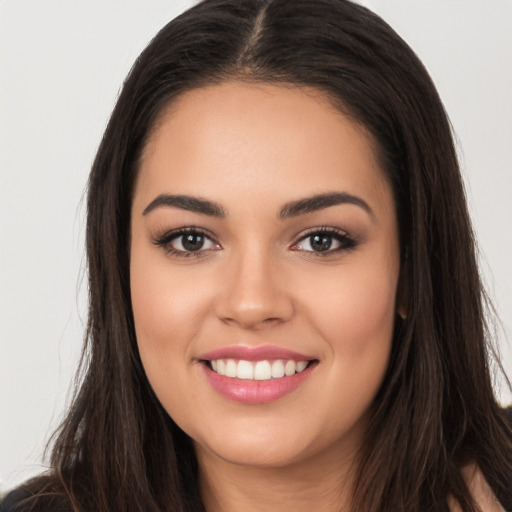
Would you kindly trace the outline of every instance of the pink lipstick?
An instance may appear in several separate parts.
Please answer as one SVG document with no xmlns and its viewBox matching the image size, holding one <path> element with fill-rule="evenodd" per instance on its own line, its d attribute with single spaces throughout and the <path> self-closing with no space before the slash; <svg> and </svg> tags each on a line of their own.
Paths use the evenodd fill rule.
<svg viewBox="0 0 512 512">
<path fill-rule="evenodd" d="M 312 360 L 312 358 L 302 354 L 275 346 L 264 346 L 253 347 L 241 346 L 237 346 L 227 347 L 212 351 L 202 355 L 197 359 L 204 360 L 229 359 L 241 359 L 251 361 L 270 360 L 281 359 L 285 360 L 306 361 Z"/>
<path fill-rule="evenodd" d="M 202 355 L 198 358 L 202 364 L 203 370 L 208 381 L 217 392 L 229 399 L 249 404 L 261 404 L 276 400 L 290 393 L 299 387 L 310 376 L 318 361 L 312 357 L 275 346 L 248 347 L 242 346 L 234 346 L 220 349 Z"/>
</svg>

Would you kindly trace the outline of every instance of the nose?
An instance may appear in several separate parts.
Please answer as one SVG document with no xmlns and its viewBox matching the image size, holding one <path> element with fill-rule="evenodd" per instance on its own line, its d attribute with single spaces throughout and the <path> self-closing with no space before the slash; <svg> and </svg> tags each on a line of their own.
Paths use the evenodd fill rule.
<svg viewBox="0 0 512 512">
<path fill-rule="evenodd" d="M 275 260 L 269 255 L 264 254 L 263 250 L 248 250 L 226 263 L 226 269 L 221 277 L 221 283 L 216 308 L 216 314 L 221 321 L 227 324 L 236 325 L 245 329 L 255 330 L 288 321 L 293 317 L 294 311 L 293 301 L 287 289 L 284 277 Z"/>
</svg>

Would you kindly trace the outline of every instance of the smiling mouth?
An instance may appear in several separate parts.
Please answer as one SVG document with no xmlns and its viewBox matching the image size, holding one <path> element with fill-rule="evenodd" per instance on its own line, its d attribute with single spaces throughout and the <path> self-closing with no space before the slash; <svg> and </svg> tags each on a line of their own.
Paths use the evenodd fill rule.
<svg viewBox="0 0 512 512">
<path fill-rule="evenodd" d="M 304 370 L 318 360 L 303 361 L 305 360 L 297 361 L 290 359 L 283 359 L 254 361 L 230 359 L 215 359 L 203 361 L 209 369 L 219 375 L 235 379 L 247 380 L 264 381 L 280 379 L 302 373 Z"/>
</svg>

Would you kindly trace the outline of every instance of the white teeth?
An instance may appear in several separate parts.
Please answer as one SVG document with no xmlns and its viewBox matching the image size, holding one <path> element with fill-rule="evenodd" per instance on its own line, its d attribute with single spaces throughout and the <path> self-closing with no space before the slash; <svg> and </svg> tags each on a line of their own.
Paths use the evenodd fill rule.
<svg viewBox="0 0 512 512">
<path fill-rule="evenodd" d="M 285 370 L 283 362 L 279 360 L 277 360 L 272 363 L 271 374 L 272 378 L 279 378 L 284 377 L 285 373 Z"/>
<path fill-rule="evenodd" d="M 271 373 L 271 366 L 269 362 L 265 360 L 265 361 L 258 361 L 254 367 L 254 380 L 270 380 L 272 376 Z"/>
<path fill-rule="evenodd" d="M 226 361 L 225 374 L 227 377 L 237 377 L 237 363 L 232 359 L 230 359 Z"/>
<path fill-rule="evenodd" d="M 304 371 L 308 365 L 308 361 L 279 360 L 271 361 L 265 360 L 254 362 L 243 360 L 236 361 L 235 359 L 219 360 L 211 360 L 210 363 L 212 370 L 220 375 L 235 378 L 247 380 L 267 380 L 279 378 L 286 376 L 291 376 L 295 374 Z"/>
<path fill-rule="evenodd" d="M 295 361 L 291 360 L 290 360 L 286 362 L 285 367 L 285 375 L 288 376 L 295 374 L 296 366 L 296 365 Z"/>
<path fill-rule="evenodd" d="M 300 361 L 296 363 L 296 372 L 299 373 L 303 371 L 306 367 L 308 363 L 307 361 Z"/>
<path fill-rule="evenodd" d="M 243 360 L 240 360 L 238 364 L 238 371 L 236 376 L 240 379 L 252 380 L 254 377 L 254 366 L 251 362 Z"/>
<path fill-rule="evenodd" d="M 217 373 L 221 375 L 225 375 L 225 362 L 222 360 L 217 360 Z"/>
</svg>

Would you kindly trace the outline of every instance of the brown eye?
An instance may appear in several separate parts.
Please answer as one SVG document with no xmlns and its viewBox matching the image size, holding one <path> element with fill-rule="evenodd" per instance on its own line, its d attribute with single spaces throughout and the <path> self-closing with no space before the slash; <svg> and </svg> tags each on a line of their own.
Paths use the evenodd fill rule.
<svg viewBox="0 0 512 512">
<path fill-rule="evenodd" d="M 297 251 L 308 252 L 318 254 L 325 254 L 325 255 L 352 249 L 357 245 L 356 241 L 345 233 L 332 229 L 321 229 L 323 230 L 313 231 L 303 237 L 295 244 L 291 248 L 292 250 Z"/>
<path fill-rule="evenodd" d="M 203 248 L 205 241 L 204 235 L 198 233 L 196 234 L 192 234 L 182 235 L 174 240 L 173 239 L 173 243 L 179 240 L 181 245 L 184 248 L 181 250 L 192 251 L 197 251 Z"/>
<path fill-rule="evenodd" d="M 312 250 L 317 252 L 321 252 L 329 250 L 331 248 L 333 240 L 332 241 L 332 236 L 323 234 L 317 234 L 309 237 L 310 239 L 310 245 Z"/>
<path fill-rule="evenodd" d="M 204 233 L 197 231 L 189 231 L 187 232 L 176 233 L 169 238 L 165 245 L 169 248 L 168 249 L 177 253 L 185 253 L 198 252 L 207 250 L 218 249 L 219 245 L 206 235 Z"/>
<path fill-rule="evenodd" d="M 199 255 L 201 253 L 210 250 L 219 250 L 221 246 L 205 233 L 195 228 L 184 228 L 179 230 L 175 230 L 167 233 L 161 237 L 153 240 L 154 244 L 163 248 L 168 254 L 176 256 L 189 256 L 193 254 Z"/>
</svg>

